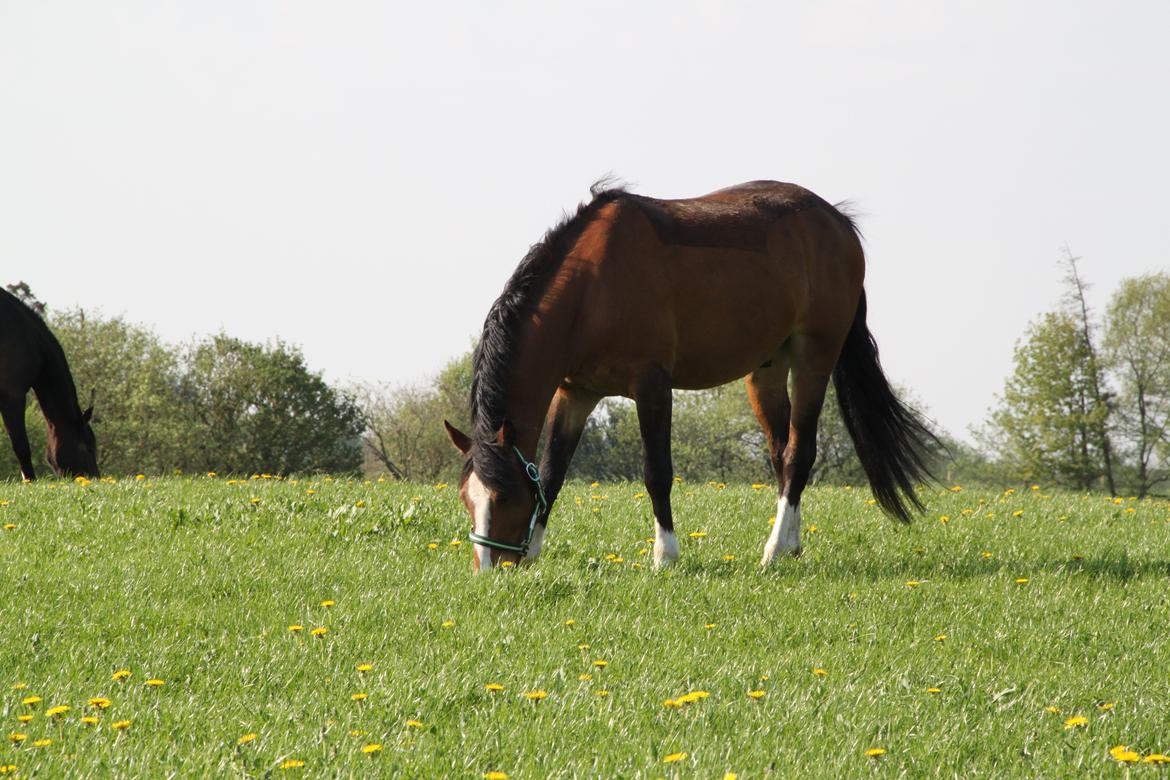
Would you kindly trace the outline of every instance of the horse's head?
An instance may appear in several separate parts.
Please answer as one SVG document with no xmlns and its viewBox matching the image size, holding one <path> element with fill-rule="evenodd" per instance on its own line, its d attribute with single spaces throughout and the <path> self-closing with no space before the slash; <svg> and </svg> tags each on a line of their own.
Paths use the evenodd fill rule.
<svg viewBox="0 0 1170 780">
<path fill-rule="evenodd" d="M 59 476 L 81 476 L 95 478 L 99 476 L 95 435 L 91 426 L 93 407 L 92 403 L 77 419 L 55 427 L 48 438 L 47 459 L 54 472 Z"/>
<path fill-rule="evenodd" d="M 500 564 L 515 564 L 526 558 L 534 558 L 538 555 L 543 535 L 543 526 L 537 526 L 537 519 L 548 508 L 535 465 L 525 460 L 516 445 L 511 424 L 505 420 L 493 437 L 485 440 L 475 440 L 444 421 L 448 436 L 464 457 L 460 491 L 460 496 L 472 519 L 472 532 L 468 535 L 473 543 L 475 571 L 481 571 Z"/>
</svg>

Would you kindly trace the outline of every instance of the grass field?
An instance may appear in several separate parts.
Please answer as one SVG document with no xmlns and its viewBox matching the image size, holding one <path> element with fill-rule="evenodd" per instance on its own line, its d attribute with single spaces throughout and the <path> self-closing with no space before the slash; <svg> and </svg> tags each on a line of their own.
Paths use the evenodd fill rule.
<svg viewBox="0 0 1170 780">
<path fill-rule="evenodd" d="M 0 716 L 5 724 L 0 766 L 27 777 L 303 776 L 508 777 L 1014 777 L 1154 776 L 1165 770 L 1144 757 L 1170 751 L 1170 503 L 1032 491 L 939 490 L 917 523 L 905 528 L 883 517 L 862 489 L 820 488 L 805 495 L 805 555 L 762 573 L 757 565 L 775 505 L 773 489 L 680 481 L 673 498 L 684 557 L 673 570 L 655 573 L 645 553 L 652 530 L 648 502 L 635 484 L 569 484 L 557 505 L 543 556 L 536 565 L 472 576 L 466 516 L 453 487 L 315 479 L 289 480 L 198 477 L 75 483 L 0 484 Z"/>
</svg>

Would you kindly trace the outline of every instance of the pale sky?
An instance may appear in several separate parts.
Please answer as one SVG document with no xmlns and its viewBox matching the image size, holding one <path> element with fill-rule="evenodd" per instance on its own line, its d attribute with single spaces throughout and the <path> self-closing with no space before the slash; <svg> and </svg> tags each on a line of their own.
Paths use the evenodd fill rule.
<svg viewBox="0 0 1170 780">
<path fill-rule="evenodd" d="M 81 306 L 147 324 L 171 342 L 220 331 L 260 342 L 277 336 L 302 346 L 309 363 L 332 380 L 419 381 L 469 346 L 493 300 L 528 247 L 603 174 L 615 173 L 644 195 L 685 198 L 753 178 L 798 182 L 831 201 L 854 200 L 866 238 L 870 319 L 889 376 L 912 389 L 945 428 L 958 436 L 983 419 L 1011 366 L 1011 349 L 1031 318 L 1058 303 L 1061 245 L 1080 255 L 1099 310 L 1121 278 L 1170 267 L 1165 235 L 1170 187 L 1170 3 L 1160 2 L 570 2 L 357 3 L 353 2 L 68 2 L 0 0 L 0 283 L 24 280 L 54 308 Z"/>
</svg>

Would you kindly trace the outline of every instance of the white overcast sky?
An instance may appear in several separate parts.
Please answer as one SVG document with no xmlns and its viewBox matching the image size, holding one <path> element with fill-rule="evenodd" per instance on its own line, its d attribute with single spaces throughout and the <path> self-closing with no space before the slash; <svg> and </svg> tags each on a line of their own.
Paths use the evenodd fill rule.
<svg viewBox="0 0 1170 780">
<path fill-rule="evenodd" d="M 959 435 L 983 419 L 1010 368 L 1012 346 L 1032 317 L 1058 303 L 1060 246 L 1080 255 L 1099 310 L 1121 277 L 1170 268 L 1166 237 L 1170 167 L 1170 3 L 1164 2 L 631 2 L 165 2 L 66 2 L 0 0 L 0 283 L 23 279 L 54 308 L 81 306 L 147 324 L 171 342 L 220 331 L 255 341 L 278 337 L 296 343 L 330 380 L 418 381 L 471 344 L 488 307 L 529 245 L 601 175 L 613 172 L 647 195 L 683 198 L 758 177 L 797 182 L 832 200 L 854 200 L 867 239 L 870 318 L 889 375 L 914 390 L 944 427 Z"/>
</svg>

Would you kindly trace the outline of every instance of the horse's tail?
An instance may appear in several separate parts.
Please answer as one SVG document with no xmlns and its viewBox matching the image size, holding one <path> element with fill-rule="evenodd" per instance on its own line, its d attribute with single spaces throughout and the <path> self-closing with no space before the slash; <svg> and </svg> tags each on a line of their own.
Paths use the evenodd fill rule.
<svg viewBox="0 0 1170 780">
<path fill-rule="evenodd" d="M 939 446 L 938 440 L 915 411 L 897 398 L 881 368 L 876 343 L 866 324 L 866 298 L 863 290 L 852 325 L 833 373 L 833 379 L 841 414 L 876 500 L 886 512 L 904 522 L 910 522 L 910 507 L 920 511 L 924 508 L 915 492 L 915 484 L 932 479 L 927 462 L 932 445 Z"/>
</svg>

